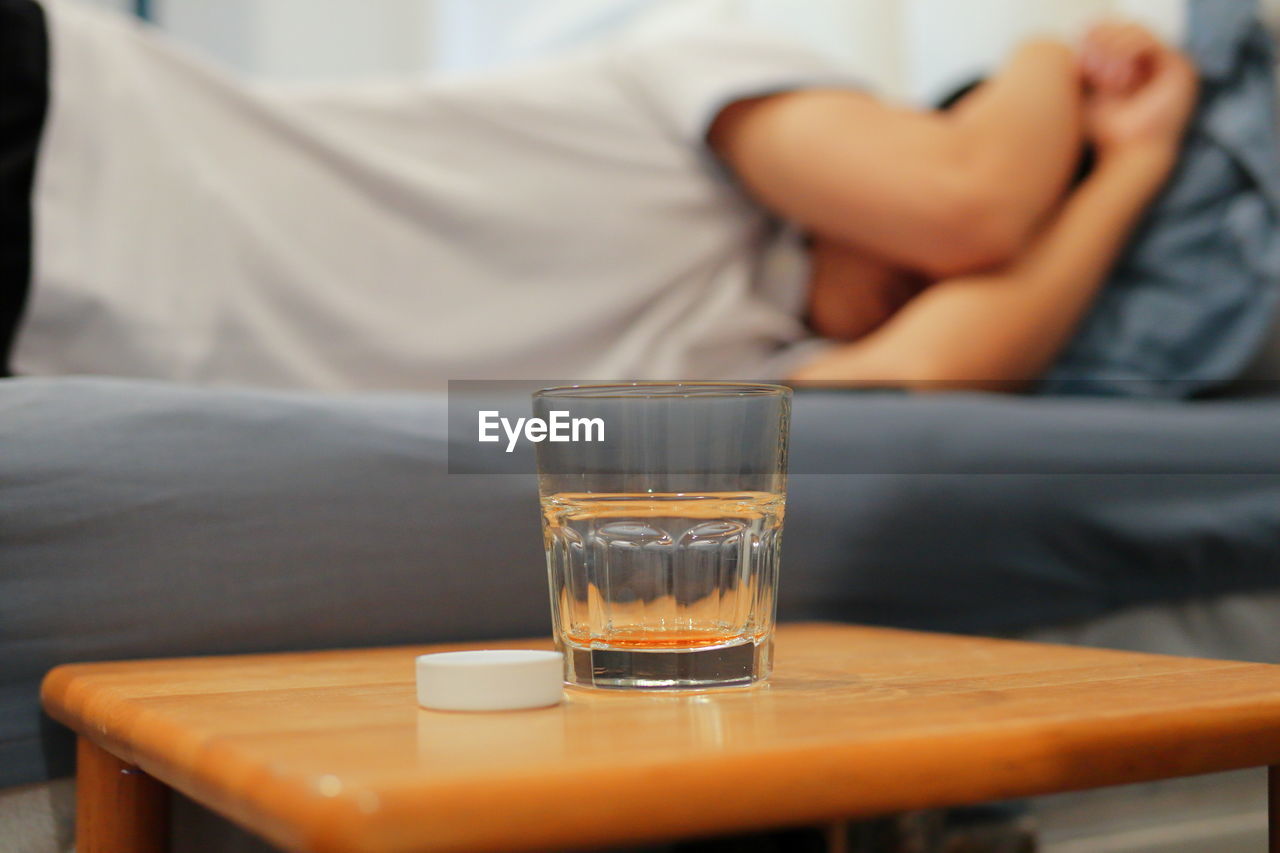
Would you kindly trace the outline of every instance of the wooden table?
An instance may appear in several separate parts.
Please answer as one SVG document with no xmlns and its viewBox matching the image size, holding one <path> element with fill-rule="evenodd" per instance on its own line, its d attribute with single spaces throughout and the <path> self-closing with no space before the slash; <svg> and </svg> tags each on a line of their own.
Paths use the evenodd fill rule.
<svg viewBox="0 0 1280 853">
<path fill-rule="evenodd" d="M 767 686 L 728 692 L 674 695 L 574 690 L 561 707 L 492 715 L 419 711 L 414 698 L 414 655 L 441 647 L 70 665 L 52 670 L 42 688 L 47 711 L 79 734 L 78 851 L 158 851 L 164 844 L 164 794 L 170 785 L 284 848 L 320 851 L 451 851 L 563 849 L 823 822 L 1280 763 L 1280 667 L 1157 656 L 831 625 L 795 625 L 779 630 L 775 678 Z M 1273 769 L 1271 851 L 1276 851 L 1276 773 Z"/>
</svg>

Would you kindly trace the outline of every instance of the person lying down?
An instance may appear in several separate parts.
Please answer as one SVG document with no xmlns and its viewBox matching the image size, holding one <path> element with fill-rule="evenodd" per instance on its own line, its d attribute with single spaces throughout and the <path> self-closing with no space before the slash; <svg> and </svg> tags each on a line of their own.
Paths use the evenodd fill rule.
<svg viewBox="0 0 1280 853">
<path fill-rule="evenodd" d="M 998 73 L 945 112 L 912 112 L 884 103 L 817 56 L 768 33 L 725 29 L 629 43 L 511 72 L 388 88 L 284 93 L 256 89 L 179 50 L 150 28 L 64 1 L 0 0 L 7 51 L 0 51 L 4 188 L 12 243 L 30 209 L 35 241 L 6 253 L 0 295 L 13 340 L 12 371 L 20 375 L 83 373 L 311 389 L 438 389 L 451 379 L 760 379 L 1007 389 L 1033 382 L 1071 338 L 1136 222 L 1169 175 L 1197 95 L 1196 73 L 1187 58 L 1135 24 L 1102 23 L 1077 47 L 1046 40 L 1027 41 Z M 806 262 L 789 269 L 765 262 L 786 231 L 802 234 Z M 1086 147 L 1094 162 L 1080 178 Z"/>
</svg>

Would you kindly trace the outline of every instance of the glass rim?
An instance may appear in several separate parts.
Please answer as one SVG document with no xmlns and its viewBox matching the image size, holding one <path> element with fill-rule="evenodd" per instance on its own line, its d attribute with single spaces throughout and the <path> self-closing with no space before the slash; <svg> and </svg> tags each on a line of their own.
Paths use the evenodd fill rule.
<svg viewBox="0 0 1280 853">
<path fill-rule="evenodd" d="M 639 381 L 628 383 L 613 383 L 558 386 L 538 390 L 533 398 L 570 399 L 663 399 L 720 398 L 724 399 L 754 397 L 784 397 L 792 395 L 792 389 L 785 385 L 762 383 L 698 381 L 678 382 Z"/>
</svg>

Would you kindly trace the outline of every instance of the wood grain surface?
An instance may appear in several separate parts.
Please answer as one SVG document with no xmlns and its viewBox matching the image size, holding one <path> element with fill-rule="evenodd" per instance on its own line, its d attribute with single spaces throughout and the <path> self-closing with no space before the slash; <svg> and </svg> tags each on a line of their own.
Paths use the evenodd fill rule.
<svg viewBox="0 0 1280 853">
<path fill-rule="evenodd" d="M 456 851 L 568 849 L 808 823 L 1280 763 L 1280 667 L 1189 659 L 833 625 L 792 625 L 779 630 L 775 676 L 767 686 L 695 695 L 572 690 L 561 707 L 508 713 L 464 714 L 420 710 L 414 699 L 414 655 L 457 648 L 548 647 L 543 641 L 62 666 L 45 678 L 44 703 L 53 716 L 102 748 L 287 849 L 321 851 Z"/>
</svg>

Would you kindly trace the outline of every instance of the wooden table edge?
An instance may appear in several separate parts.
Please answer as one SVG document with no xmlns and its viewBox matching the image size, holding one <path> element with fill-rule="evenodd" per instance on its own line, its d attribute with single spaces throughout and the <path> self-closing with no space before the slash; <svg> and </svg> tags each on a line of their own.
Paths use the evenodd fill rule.
<svg viewBox="0 0 1280 853">
<path fill-rule="evenodd" d="M 1179 723 L 1177 713 L 1159 714 L 1166 732 L 1178 732 L 1140 746 L 1143 754 L 1168 760 L 1170 744 L 1191 737 L 1215 741 L 1211 756 L 1182 755 L 1177 772 L 1133 762 L 1065 785 L 1048 779 L 1040 786 L 1011 786 L 1001 773 L 946 774 L 945 782 L 909 798 L 882 789 L 878 800 L 860 792 L 856 809 L 847 792 L 858 779 L 848 778 L 850 758 L 865 757 L 876 749 L 899 751 L 903 745 L 892 741 L 879 745 L 861 741 L 853 749 L 814 746 L 804 773 L 793 771 L 782 779 L 786 784 L 813 789 L 803 805 L 780 817 L 776 811 L 765 821 L 752 822 L 752 807 L 725 798 L 714 812 L 691 822 L 677 815 L 659 826 L 648 827 L 621 841 L 641 842 L 688 834 L 771 827 L 784 823 L 800 824 L 1067 791 L 1252 767 L 1280 764 L 1280 729 L 1261 751 L 1256 730 L 1238 735 L 1238 725 L 1203 725 L 1190 713 Z M 50 671 L 41 686 L 42 700 L 51 717 L 75 730 L 85 745 L 113 757 L 133 777 L 137 769 L 284 846 L 318 850 L 395 849 L 377 845 L 368 832 L 368 820 L 355 791 L 328 798 L 320 815 L 312 793 L 296 781 L 277 779 L 255 808 L 243 809 L 244 802 L 223 794 L 217 785 L 220 773 L 204 779 L 199 771 L 185 778 L 168 765 L 153 736 L 132 742 L 128 733 L 147 712 L 135 708 L 109 732 L 102 717 L 113 703 L 109 688 L 93 688 L 94 697 L 78 696 L 77 675 L 100 664 L 65 664 Z M 749 753 L 679 768 L 684 782 L 694 788 L 722 783 L 725 776 L 749 779 L 751 765 L 762 760 L 762 753 Z M 435 797 L 432 808 L 421 813 L 422 820 L 451 815 L 472 793 L 465 784 L 453 787 L 453 797 L 434 784 L 404 791 L 406 795 Z M 1024 739 L 1027 750 L 1009 765 L 1038 757 L 1034 744 L 1044 733 L 1038 724 L 1021 733 L 999 732 L 999 741 L 1008 744 L 1012 734 Z M 1075 744 L 1076 757 L 1103 761 L 1112 744 Z M 540 803 L 564 796 L 560 781 L 537 774 L 546 784 Z M 1271 771 L 1272 830 L 1276 829 L 1276 770 Z M 673 791 L 667 790 L 650 804 L 661 813 Z M 442 839 L 440 850 L 477 849 Z M 300 837 L 292 828 L 307 825 L 315 831 Z M 476 781 L 491 794 L 499 794 L 492 782 Z M 535 846 L 553 846 L 558 840 L 550 835 Z M 673 769 L 669 763 L 654 765 L 653 772 Z M 793 757 L 803 752 L 792 746 L 786 750 Z M 1273 832 L 1271 850 L 1280 853 Z M 1134 742 L 1125 740 L 1126 749 L 1133 752 Z M 257 769 L 250 764 L 243 769 L 251 773 Z"/>
</svg>

